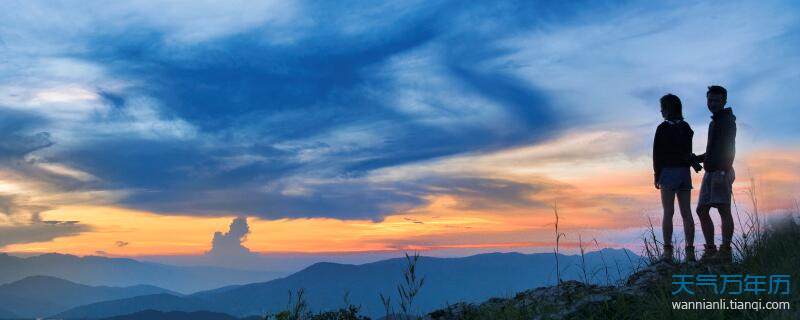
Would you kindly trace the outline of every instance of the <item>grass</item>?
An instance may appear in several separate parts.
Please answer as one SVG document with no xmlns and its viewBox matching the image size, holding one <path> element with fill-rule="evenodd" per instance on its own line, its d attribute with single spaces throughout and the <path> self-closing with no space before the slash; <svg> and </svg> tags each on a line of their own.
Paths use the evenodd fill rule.
<svg viewBox="0 0 800 320">
<path fill-rule="evenodd" d="M 553 207 L 555 218 L 555 224 L 554 226 L 556 238 L 554 252 L 556 268 L 556 273 L 557 283 L 562 283 L 561 274 L 561 270 L 559 264 L 559 247 L 561 238 L 567 236 L 563 233 L 559 232 L 559 218 L 557 202 Z"/>
<path fill-rule="evenodd" d="M 407 254 L 405 254 L 407 266 L 403 273 L 404 278 L 404 282 L 398 285 L 397 289 L 401 300 L 400 303 L 400 308 L 404 317 L 407 318 L 414 313 L 413 306 L 413 301 L 419 293 L 423 286 L 426 278 L 417 276 L 416 268 L 420 255 L 415 252 L 412 257 Z"/>
<path fill-rule="evenodd" d="M 286 309 L 280 312 L 264 316 L 264 320 L 369 320 L 370 318 L 358 314 L 361 308 L 350 303 L 349 298 L 349 293 L 345 293 L 344 299 L 345 303 L 344 307 L 337 310 L 326 311 L 317 313 L 316 314 L 309 311 L 309 306 L 305 298 L 304 289 L 299 289 L 295 295 L 290 291 L 288 295 L 288 301 Z"/>
</svg>

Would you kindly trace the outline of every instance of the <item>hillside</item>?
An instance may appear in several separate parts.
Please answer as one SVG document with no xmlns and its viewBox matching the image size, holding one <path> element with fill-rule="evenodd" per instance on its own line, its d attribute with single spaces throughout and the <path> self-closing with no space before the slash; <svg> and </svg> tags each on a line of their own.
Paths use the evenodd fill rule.
<svg viewBox="0 0 800 320">
<path fill-rule="evenodd" d="M 0 308 L 8 310 L 19 316 L 26 317 L 44 317 L 78 306 L 106 300 L 126 298 L 149 294 L 162 293 L 178 294 L 168 290 L 152 286 L 143 285 L 127 287 L 89 286 L 49 276 L 34 276 L 0 286 Z"/>
</svg>

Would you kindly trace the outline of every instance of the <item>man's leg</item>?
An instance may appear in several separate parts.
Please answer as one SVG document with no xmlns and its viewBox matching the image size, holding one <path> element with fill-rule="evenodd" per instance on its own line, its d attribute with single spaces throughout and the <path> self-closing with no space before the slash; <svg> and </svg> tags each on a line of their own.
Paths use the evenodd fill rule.
<svg viewBox="0 0 800 320">
<path fill-rule="evenodd" d="M 734 231 L 734 222 L 732 216 L 731 207 L 732 191 L 733 193 L 732 184 L 735 179 L 735 172 L 731 168 L 725 176 L 726 180 L 727 201 L 723 204 L 718 206 L 717 208 L 721 218 L 721 222 L 722 246 L 730 249 L 731 244 Z"/>
<path fill-rule="evenodd" d="M 698 205 L 697 210 L 697 214 L 700 221 L 701 227 L 705 240 L 706 246 L 714 246 L 715 241 L 714 238 L 714 225 L 709 213 L 711 208 L 710 206 L 706 205 Z"/>
<path fill-rule="evenodd" d="M 721 246 L 725 246 L 729 248 L 731 244 L 734 231 L 734 222 L 732 217 L 731 208 L 730 204 L 726 205 L 722 205 L 717 208 L 721 218 L 721 224 L 722 242 Z"/>
<path fill-rule="evenodd" d="M 697 212 L 701 225 L 705 241 L 704 251 L 701 258 L 701 262 L 709 262 L 713 261 L 716 257 L 717 253 L 717 249 L 714 243 L 714 225 L 709 214 L 711 207 L 712 206 L 706 204 L 698 205 Z"/>
</svg>

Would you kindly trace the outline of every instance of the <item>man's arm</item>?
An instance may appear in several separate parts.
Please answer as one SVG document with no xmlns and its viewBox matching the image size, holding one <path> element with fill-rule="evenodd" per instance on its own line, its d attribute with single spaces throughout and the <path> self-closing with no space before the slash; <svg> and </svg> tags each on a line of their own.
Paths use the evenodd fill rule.
<svg viewBox="0 0 800 320">
<path fill-rule="evenodd" d="M 733 163 L 735 156 L 735 140 L 737 131 L 737 127 L 735 121 L 731 121 L 723 128 L 725 140 L 721 147 L 722 151 L 721 157 L 723 168 L 732 168 Z"/>
</svg>

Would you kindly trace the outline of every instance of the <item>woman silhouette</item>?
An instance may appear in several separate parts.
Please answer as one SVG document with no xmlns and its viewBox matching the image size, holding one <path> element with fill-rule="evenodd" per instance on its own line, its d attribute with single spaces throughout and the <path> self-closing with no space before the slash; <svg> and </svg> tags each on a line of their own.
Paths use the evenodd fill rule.
<svg viewBox="0 0 800 320">
<path fill-rule="evenodd" d="M 654 140 L 653 151 L 654 180 L 656 189 L 660 189 L 663 212 L 662 230 L 664 241 L 663 259 L 670 261 L 673 259 L 672 232 L 673 234 L 672 218 L 674 214 L 674 201 L 677 195 L 678 203 L 684 226 L 686 249 L 686 262 L 695 260 L 694 241 L 694 223 L 690 206 L 692 183 L 689 169 L 691 164 L 693 131 L 687 122 L 683 121 L 681 100 L 676 96 L 668 93 L 660 99 L 661 111 L 664 120 L 657 128 Z"/>
</svg>

